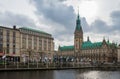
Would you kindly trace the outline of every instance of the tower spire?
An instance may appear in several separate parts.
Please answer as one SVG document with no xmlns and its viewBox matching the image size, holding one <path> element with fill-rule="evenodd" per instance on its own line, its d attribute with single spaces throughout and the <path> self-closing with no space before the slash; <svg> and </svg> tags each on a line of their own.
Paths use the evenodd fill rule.
<svg viewBox="0 0 120 79">
<path fill-rule="evenodd" d="M 79 5 L 78 8 L 78 18 L 76 19 L 79 19 Z"/>
<path fill-rule="evenodd" d="M 80 30 L 78 31 L 82 30 L 80 17 L 79 12 L 79 8 L 78 6 L 78 11 L 76 23 L 76 29 L 74 30 Z"/>
</svg>

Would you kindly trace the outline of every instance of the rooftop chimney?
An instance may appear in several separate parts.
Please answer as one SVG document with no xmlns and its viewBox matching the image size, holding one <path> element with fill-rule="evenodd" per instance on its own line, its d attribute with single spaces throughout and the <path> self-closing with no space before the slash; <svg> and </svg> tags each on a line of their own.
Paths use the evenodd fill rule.
<svg viewBox="0 0 120 79">
<path fill-rule="evenodd" d="M 16 29 L 16 25 L 14 25 L 13 27 L 14 31 Z"/>
</svg>

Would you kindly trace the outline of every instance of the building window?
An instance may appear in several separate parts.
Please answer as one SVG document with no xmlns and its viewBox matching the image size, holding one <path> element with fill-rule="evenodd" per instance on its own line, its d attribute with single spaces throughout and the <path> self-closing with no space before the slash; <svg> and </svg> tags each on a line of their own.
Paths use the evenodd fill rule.
<svg viewBox="0 0 120 79">
<path fill-rule="evenodd" d="M 44 40 L 44 50 L 47 50 L 47 42 L 48 41 Z"/>
<path fill-rule="evenodd" d="M 11 31 L 7 30 L 7 36 L 9 36 L 10 32 Z"/>
<path fill-rule="evenodd" d="M 13 43 L 17 42 L 16 41 L 16 38 L 13 38 Z"/>
<path fill-rule="evenodd" d="M 29 35 L 28 38 L 28 48 L 31 49 L 32 47 L 32 36 Z"/>
<path fill-rule="evenodd" d="M 6 31 L 7 33 L 6 37 L 7 43 L 9 43 L 9 39 L 10 31 L 9 30 Z"/>
<path fill-rule="evenodd" d="M 3 42 L 3 32 L 1 28 L 0 30 L 0 44 L 4 43 Z"/>
<path fill-rule="evenodd" d="M 13 37 L 16 37 L 16 32 L 14 30 L 13 34 Z"/>
<path fill-rule="evenodd" d="M 51 40 L 49 40 L 48 43 L 48 49 L 50 52 L 51 48 Z"/>
<path fill-rule="evenodd" d="M 4 52 L 3 51 L 3 44 L 0 44 L 0 53 Z"/>
<path fill-rule="evenodd" d="M 15 48 L 15 44 L 13 44 L 13 48 Z"/>
<path fill-rule="evenodd" d="M 0 35 L 3 35 L 3 31 L 4 30 L 0 29 Z"/>
<path fill-rule="evenodd" d="M 34 49 L 37 49 L 37 38 L 38 37 L 34 36 Z"/>
<path fill-rule="evenodd" d="M 9 44 L 7 42 L 7 47 L 9 47 Z"/>
<path fill-rule="evenodd" d="M 16 39 L 16 34 L 17 33 L 13 32 L 13 43 L 15 43 Z"/>
<path fill-rule="evenodd" d="M 27 34 L 23 34 L 22 37 L 22 48 L 24 48 L 25 50 L 26 46 Z M 29 37 L 28 40 L 29 42 Z"/>
<path fill-rule="evenodd" d="M 13 48 L 13 54 L 15 54 L 15 48 Z"/>
<path fill-rule="evenodd" d="M 9 48 L 7 46 L 7 49 L 6 53 L 9 54 Z"/>
<path fill-rule="evenodd" d="M 42 40 L 43 39 L 39 38 L 39 50 L 42 50 Z"/>
</svg>

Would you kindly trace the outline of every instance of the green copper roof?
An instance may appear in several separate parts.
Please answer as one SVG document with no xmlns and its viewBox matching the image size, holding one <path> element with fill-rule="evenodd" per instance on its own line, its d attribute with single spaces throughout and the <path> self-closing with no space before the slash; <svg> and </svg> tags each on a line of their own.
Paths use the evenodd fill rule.
<svg viewBox="0 0 120 79">
<path fill-rule="evenodd" d="M 47 34 L 51 35 L 50 34 L 43 31 L 38 30 L 26 27 L 21 27 L 20 29 L 28 30 L 39 33 Z"/>
<path fill-rule="evenodd" d="M 82 30 L 81 23 L 79 15 L 79 14 L 78 12 L 76 23 L 76 30 Z"/>
<path fill-rule="evenodd" d="M 90 41 L 86 41 L 82 43 L 82 45 L 81 49 L 85 50 L 83 49 L 89 49 L 100 48 L 102 46 L 103 42 L 97 42 L 93 43 Z M 63 51 L 67 51 L 74 50 L 74 46 L 62 46 L 64 47 L 59 47 L 59 50 Z M 117 47 L 117 44 L 113 44 L 109 42 L 107 42 L 105 43 L 111 47 L 112 46 Z"/>
<path fill-rule="evenodd" d="M 76 26 L 76 30 L 81 30 L 82 29 L 80 24 L 77 24 Z"/>
<path fill-rule="evenodd" d="M 73 45 L 71 46 L 67 46 L 59 47 L 59 50 L 62 51 L 69 51 L 70 49 L 70 51 L 74 50 L 74 46 Z"/>
<path fill-rule="evenodd" d="M 83 42 L 82 47 L 82 49 L 87 49 L 94 48 L 98 48 L 102 46 L 102 42 L 98 42 L 92 43 L 89 41 L 85 41 L 87 42 Z"/>
</svg>

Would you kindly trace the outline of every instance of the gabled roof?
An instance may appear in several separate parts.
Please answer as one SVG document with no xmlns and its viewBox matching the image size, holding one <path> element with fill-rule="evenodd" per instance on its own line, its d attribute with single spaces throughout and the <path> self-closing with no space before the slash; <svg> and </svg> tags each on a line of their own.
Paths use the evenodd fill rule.
<svg viewBox="0 0 120 79">
<path fill-rule="evenodd" d="M 59 50 L 62 51 L 73 51 L 74 50 L 74 46 L 72 45 L 70 46 L 65 46 L 59 47 Z"/>
<path fill-rule="evenodd" d="M 28 30 L 39 33 L 47 34 L 51 35 L 50 34 L 43 31 L 30 28 L 26 27 L 21 27 L 20 29 Z"/>
</svg>

